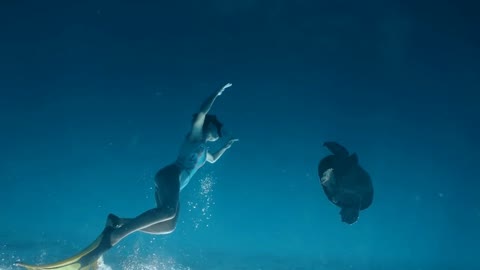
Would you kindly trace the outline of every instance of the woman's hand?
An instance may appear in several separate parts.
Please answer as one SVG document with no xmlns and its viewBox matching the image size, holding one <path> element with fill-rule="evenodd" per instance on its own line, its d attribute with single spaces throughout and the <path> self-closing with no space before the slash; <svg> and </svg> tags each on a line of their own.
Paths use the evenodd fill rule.
<svg viewBox="0 0 480 270">
<path fill-rule="evenodd" d="M 232 84 L 230 83 L 228 83 L 220 89 L 217 93 L 217 96 L 220 96 L 224 91 L 226 89 L 232 86 Z"/>
<path fill-rule="evenodd" d="M 233 138 L 234 139 L 230 139 L 225 146 L 226 149 L 230 148 L 233 144 L 234 143 L 238 141 L 239 141 L 239 139 Z"/>
</svg>

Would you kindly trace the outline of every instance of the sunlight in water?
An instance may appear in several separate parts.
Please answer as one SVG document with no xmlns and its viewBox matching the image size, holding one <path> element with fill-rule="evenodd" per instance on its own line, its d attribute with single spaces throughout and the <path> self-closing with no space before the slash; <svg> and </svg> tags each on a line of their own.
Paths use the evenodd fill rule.
<svg viewBox="0 0 480 270">
<path fill-rule="evenodd" d="M 215 182 L 214 178 L 210 175 L 206 175 L 203 179 L 200 180 L 200 189 L 196 191 L 195 201 L 188 201 L 188 211 L 192 212 L 196 214 L 193 220 L 194 229 L 198 229 L 202 225 L 209 226 L 208 222 L 211 218 L 212 214 L 211 215 L 210 211 L 211 206 L 215 204 L 213 200 L 213 190 Z"/>
<path fill-rule="evenodd" d="M 112 270 L 112 268 L 104 263 L 103 256 L 101 256 L 98 261 L 98 269 L 101 270 Z"/>
<path fill-rule="evenodd" d="M 138 256 L 137 254 L 131 255 L 126 260 L 122 265 L 122 270 L 174 270 L 172 269 L 179 270 L 191 270 L 191 268 L 182 265 L 176 262 L 173 258 L 169 257 L 163 257 L 159 256 L 154 253 L 146 257 Z M 111 268 L 100 268 L 103 270 L 111 270 Z"/>
</svg>

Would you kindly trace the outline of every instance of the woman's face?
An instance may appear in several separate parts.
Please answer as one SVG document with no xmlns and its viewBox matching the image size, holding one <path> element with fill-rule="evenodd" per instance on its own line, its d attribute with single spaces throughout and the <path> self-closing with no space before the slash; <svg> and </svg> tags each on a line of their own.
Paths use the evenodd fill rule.
<svg viewBox="0 0 480 270">
<path fill-rule="evenodd" d="M 210 123 L 206 131 L 206 140 L 212 142 L 217 141 L 219 139 L 219 135 L 216 126 L 212 123 Z"/>
</svg>

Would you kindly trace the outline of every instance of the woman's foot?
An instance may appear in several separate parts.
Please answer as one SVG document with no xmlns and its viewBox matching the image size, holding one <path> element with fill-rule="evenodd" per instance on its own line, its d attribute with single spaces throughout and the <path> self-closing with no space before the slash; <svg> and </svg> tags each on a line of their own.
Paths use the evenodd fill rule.
<svg viewBox="0 0 480 270">
<path fill-rule="evenodd" d="M 115 215 L 110 213 L 107 218 L 107 221 L 106 226 L 111 227 L 115 229 L 117 229 L 123 226 L 124 223 L 123 220 L 119 217 Z"/>
</svg>

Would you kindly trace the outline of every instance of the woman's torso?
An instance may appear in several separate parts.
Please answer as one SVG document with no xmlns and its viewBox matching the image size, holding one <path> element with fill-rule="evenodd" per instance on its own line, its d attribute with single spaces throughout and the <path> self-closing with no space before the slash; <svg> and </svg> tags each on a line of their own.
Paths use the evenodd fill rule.
<svg viewBox="0 0 480 270">
<path fill-rule="evenodd" d="M 180 189 L 183 189 L 189 182 L 191 178 L 197 171 L 200 168 L 206 163 L 207 157 L 207 149 L 206 145 L 204 141 L 191 141 L 187 137 L 180 148 L 179 153 L 177 159 L 175 163 L 181 169 L 180 178 Z"/>
</svg>

